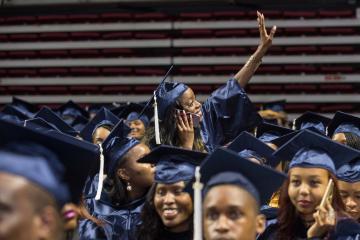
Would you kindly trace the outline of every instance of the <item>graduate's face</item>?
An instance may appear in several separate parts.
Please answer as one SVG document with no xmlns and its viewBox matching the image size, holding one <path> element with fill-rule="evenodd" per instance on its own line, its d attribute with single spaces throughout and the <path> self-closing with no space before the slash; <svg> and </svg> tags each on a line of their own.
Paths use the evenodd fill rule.
<svg viewBox="0 0 360 240">
<path fill-rule="evenodd" d="M 144 144 L 140 143 L 135 146 L 131 149 L 129 151 L 126 156 L 126 160 L 122 166 L 118 171 L 118 174 L 131 184 L 131 186 L 138 188 L 149 188 L 153 183 L 154 179 L 154 175 L 155 169 L 153 165 L 144 163 L 138 163 L 137 160 L 141 158 L 150 153 L 150 149 Z M 125 169 L 126 175 L 127 176 L 123 177 L 123 173 L 119 173 Z"/>
<path fill-rule="evenodd" d="M 289 174 L 290 184 L 289 182 L 288 193 L 289 197 L 292 203 L 300 214 L 304 214 L 305 215 L 314 213 L 316 210 L 316 208 L 320 203 L 325 192 L 329 179 L 329 174 L 327 170 L 318 168 L 307 168 L 295 167 L 289 170 Z"/>
<path fill-rule="evenodd" d="M 342 144 L 346 144 L 346 138 L 344 133 L 337 133 L 333 135 L 332 140 L 336 141 L 337 142 Z"/>
<path fill-rule="evenodd" d="M 190 219 L 192 215 L 193 211 L 193 207 L 192 200 L 189 194 L 183 191 L 185 187 L 185 182 L 181 181 L 173 184 L 164 184 L 158 183 L 155 190 L 154 201 L 154 205 L 158 214 L 166 228 L 173 232 L 180 232 L 185 231 L 189 229 Z"/>
<path fill-rule="evenodd" d="M 145 127 L 144 123 L 140 120 L 133 120 L 128 123 L 130 128 L 131 128 L 131 132 L 130 132 L 129 136 L 139 140 L 142 139 L 145 133 Z"/>
<path fill-rule="evenodd" d="M 342 201 L 343 201 L 346 208 L 346 212 L 353 218 L 356 220 L 360 220 L 360 182 L 350 183 L 342 181 L 338 181 L 338 185 L 341 197 L 342 197 Z"/>
<path fill-rule="evenodd" d="M 257 234 L 262 233 L 265 228 L 265 219 L 264 215 L 260 214 L 257 203 L 253 196 L 243 189 L 237 186 L 231 185 L 221 185 L 211 188 L 205 197 L 203 205 L 204 213 L 204 235 L 206 240 L 220 239 L 239 240 L 254 240 Z"/>
<path fill-rule="evenodd" d="M 104 142 L 104 141 L 110 133 L 110 131 L 106 128 L 102 127 L 98 127 L 95 131 L 93 135 L 93 139 L 92 140 L 94 144 L 100 144 Z"/>
<path fill-rule="evenodd" d="M 0 239 L 5 240 L 26 240 L 49 239 L 51 237 L 45 238 L 41 238 L 41 234 L 44 237 L 43 232 L 45 228 L 41 217 L 36 213 L 32 202 L 27 194 L 27 188 L 29 188 L 29 184 L 25 179 L 6 173 L 0 173 Z"/>
<path fill-rule="evenodd" d="M 196 114 L 200 116 L 200 120 L 202 119 L 201 104 L 196 100 L 195 95 L 193 91 L 189 86 L 188 88 L 182 95 L 179 99 L 179 103 L 183 109 L 184 110 L 191 113 Z"/>
</svg>

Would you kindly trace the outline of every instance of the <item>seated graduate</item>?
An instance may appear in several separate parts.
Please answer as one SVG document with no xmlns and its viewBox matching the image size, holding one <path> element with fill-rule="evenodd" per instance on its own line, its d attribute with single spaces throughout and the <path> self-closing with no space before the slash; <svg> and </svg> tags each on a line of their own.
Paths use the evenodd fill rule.
<svg viewBox="0 0 360 240">
<path fill-rule="evenodd" d="M 154 168 L 150 164 L 138 163 L 137 160 L 150 152 L 149 148 L 135 139 L 127 137 L 131 129 L 121 120 L 114 128 L 102 145 L 104 153 L 106 170 L 107 176 L 104 181 L 100 169 L 100 174 L 95 176 L 87 195 L 84 198 L 85 204 L 93 217 L 102 221 L 100 223 L 95 222 L 91 219 L 84 219 L 80 221 L 80 226 L 79 231 L 82 238 L 87 239 L 136 239 L 135 234 L 138 227 L 141 223 L 140 214 L 142 208 L 145 201 L 145 196 L 153 182 L 154 174 Z M 103 188 L 101 187 L 103 182 Z"/>
<path fill-rule="evenodd" d="M 244 90 L 245 87 L 261 63 L 262 58 L 270 47 L 276 30 L 275 25 L 271 30 L 270 34 L 267 33 L 263 14 L 257 12 L 260 36 L 260 42 L 258 48 L 243 67 L 223 86 L 213 92 L 203 105 L 197 101 L 193 90 L 188 86 L 182 83 L 168 82 L 161 83 L 156 91 L 156 95 L 160 122 L 160 138 L 162 144 L 177 146 L 189 149 L 201 151 L 213 151 L 217 146 L 224 145 L 231 141 L 242 131 L 254 128 L 261 120 L 254 107 Z M 147 133 L 150 147 L 155 145 L 152 137 L 152 133 Z"/>
<path fill-rule="evenodd" d="M 37 111 L 38 111 L 38 107 L 35 105 L 29 102 L 19 98 L 15 97 L 13 97 L 10 106 L 11 106 L 19 111 L 23 114 L 27 116 L 28 118 L 32 118 Z"/>
<path fill-rule="evenodd" d="M 120 120 L 118 117 L 113 114 L 107 109 L 103 107 L 98 110 L 96 114 L 92 119 L 92 120 L 87 123 L 80 133 L 80 136 L 86 141 L 90 142 L 94 144 L 102 144 L 104 141 L 108 136 L 114 127 Z"/>
<path fill-rule="evenodd" d="M 336 168 L 353 159 L 358 156 L 358 152 L 350 148 L 332 141 L 325 137 L 312 131 L 304 130 L 290 141 L 277 150 L 273 155 L 282 159 L 292 159 L 289 166 L 288 177 L 281 189 L 280 196 L 278 218 L 278 222 L 268 226 L 266 230 L 258 239 L 305 239 L 309 238 L 334 239 L 330 237 L 339 236 L 350 237 L 346 239 L 353 239 L 354 235 L 346 228 L 346 224 L 339 224 L 346 215 L 344 211 L 345 209 L 339 191 L 335 174 Z M 331 197 L 327 197 L 325 194 L 329 181 L 333 181 L 334 185 L 332 192 Z"/>
<path fill-rule="evenodd" d="M 274 145 L 271 141 L 287 134 L 294 132 L 294 131 L 288 128 L 282 127 L 264 122 L 257 126 L 255 130 L 255 134 L 256 138 L 257 138 L 265 143 L 270 147 L 275 150 L 277 150 L 278 146 Z"/>
<path fill-rule="evenodd" d="M 254 240 L 258 234 L 262 233 L 265 228 L 265 216 L 260 213 L 260 206 L 266 204 L 273 193 L 280 187 L 286 176 L 270 168 L 248 160 L 227 149 L 219 148 L 208 157 L 201 165 L 200 171 L 201 177 L 201 181 L 204 185 L 203 214 L 204 240 L 221 239 L 229 239 Z"/>
<path fill-rule="evenodd" d="M 326 134 L 326 129 L 331 120 L 331 119 L 321 115 L 313 112 L 308 111 L 303 114 L 297 118 L 293 120 L 293 130 L 299 130 L 310 129 L 314 128 L 322 134 Z"/>
<path fill-rule="evenodd" d="M 341 197 L 343 201 L 346 208 L 346 212 L 355 220 L 360 223 L 360 158 L 356 159 L 356 160 L 342 166 L 338 169 L 336 174 L 338 179 L 338 185 Z"/>
<path fill-rule="evenodd" d="M 153 111 L 151 106 L 146 106 L 145 104 L 137 103 L 133 103 L 131 102 L 126 104 L 112 110 L 114 112 L 116 112 L 118 117 L 126 120 L 127 123 L 131 130 L 129 136 L 134 138 L 140 141 L 142 140 L 153 116 Z"/>
<path fill-rule="evenodd" d="M 0 113 L 1 115 L 0 114 L 1 119 L 6 120 L 12 122 L 18 123 L 22 121 L 26 120 L 32 117 L 32 116 L 25 115 L 21 110 L 10 105 L 5 105 L 2 109 Z"/>
<path fill-rule="evenodd" d="M 333 140 L 346 145 L 350 145 L 356 149 L 360 149 L 360 118 L 354 116 L 343 112 L 337 111 L 328 126 L 327 131 L 327 135 Z"/>
<path fill-rule="evenodd" d="M 138 234 L 138 240 L 188 240 L 193 239 L 192 223 L 193 209 L 192 197 L 184 189 L 187 183 L 192 180 L 195 172 L 195 167 L 200 164 L 207 154 L 200 152 L 188 150 L 171 146 L 162 145 L 156 148 L 148 155 L 138 161 L 149 163 L 156 164 L 155 178 L 155 182 L 148 194 L 147 199 L 142 212 L 142 224 Z"/>
<path fill-rule="evenodd" d="M 259 112 L 260 116 L 264 119 L 264 122 L 284 127 L 288 127 L 288 122 L 287 115 L 285 111 L 286 100 L 279 100 L 277 101 L 267 102 L 261 105 L 261 108 Z"/>
<path fill-rule="evenodd" d="M 98 147 L 81 141 L 72 137 L 54 131 L 44 133 L 0 120 L 0 176 L 1 208 L 0 239 L 7 239 L 26 240 L 30 239 L 39 240 L 46 240 L 65 239 L 64 224 L 62 213 L 64 205 L 70 203 L 78 204 L 80 198 L 83 185 L 90 169 L 94 166 L 99 155 Z M 66 236 L 66 239 L 71 239 L 71 236 Z"/>
</svg>

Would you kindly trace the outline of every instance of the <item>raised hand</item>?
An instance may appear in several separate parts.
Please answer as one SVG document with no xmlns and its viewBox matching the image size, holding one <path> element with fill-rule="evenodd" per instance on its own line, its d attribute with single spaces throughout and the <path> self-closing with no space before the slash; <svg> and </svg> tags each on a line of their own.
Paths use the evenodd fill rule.
<svg viewBox="0 0 360 240">
<path fill-rule="evenodd" d="M 257 11 L 257 19 L 259 28 L 260 38 L 260 42 L 259 47 L 262 48 L 268 49 L 272 44 L 272 41 L 276 31 L 276 26 L 273 26 L 268 35 L 265 24 L 265 19 L 263 14 Z"/>
<path fill-rule="evenodd" d="M 336 222 L 336 218 L 335 211 L 328 200 L 326 203 L 324 207 L 319 206 L 316 212 L 313 214 L 315 222 L 308 230 L 307 232 L 307 236 L 308 238 L 317 237 L 322 237 L 325 235 L 335 226 Z"/>
</svg>

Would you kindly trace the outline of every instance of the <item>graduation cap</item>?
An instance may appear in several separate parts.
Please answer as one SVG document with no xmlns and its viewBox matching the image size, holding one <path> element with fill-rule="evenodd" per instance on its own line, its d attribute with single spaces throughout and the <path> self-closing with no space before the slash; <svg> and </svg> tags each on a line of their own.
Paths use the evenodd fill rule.
<svg viewBox="0 0 360 240">
<path fill-rule="evenodd" d="M 282 183 L 287 178 L 283 173 L 278 172 L 267 166 L 261 165 L 258 164 L 243 158 L 230 150 L 220 147 L 213 152 L 200 166 L 201 181 L 205 186 L 205 194 L 213 187 L 218 185 L 229 184 L 236 185 L 248 191 L 257 201 L 261 205 L 266 204 L 273 194 L 278 190 Z"/>
<path fill-rule="evenodd" d="M 88 122 L 88 119 L 80 115 L 76 117 L 73 121 L 71 125 L 76 131 L 81 132 L 85 126 Z"/>
<path fill-rule="evenodd" d="M 274 168 L 278 165 L 278 160 L 271 154 L 275 151 L 266 144 L 247 132 L 242 132 L 227 148 L 239 154 L 238 155 L 244 158 L 249 160 L 249 158 L 254 158 L 260 162 L 260 163 L 268 165 Z"/>
<path fill-rule="evenodd" d="M 57 110 L 63 118 L 64 117 L 70 117 L 74 119 L 79 116 L 81 116 L 87 119 L 89 116 L 88 112 L 86 111 L 81 107 L 77 104 L 75 103 L 71 100 L 68 101 L 68 102 L 60 106 Z"/>
<path fill-rule="evenodd" d="M 18 110 L 22 111 L 25 115 L 32 116 L 33 116 L 34 113 L 38 111 L 38 107 L 33 104 L 30 103 L 26 101 L 16 97 L 13 97 L 12 100 L 11 106 L 13 106 L 17 108 Z"/>
<path fill-rule="evenodd" d="M 267 102 L 261 105 L 261 110 L 271 110 L 275 112 L 284 112 L 285 110 L 286 101 L 284 98 L 283 100 L 279 100 L 275 101 Z"/>
<path fill-rule="evenodd" d="M 53 125 L 61 132 L 69 135 L 75 137 L 78 135 L 78 132 L 73 128 L 69 125 L 63 120 L 54 112 L 49 108 L 48 107 L 44 107 L 33 117 L 36 118 L 40 118 Z"/>
<path fill-rule="evenodd" d="M 126 119 L 128 121 L 140 120 L 145 124 L 143 125 L 148 126 L 153 115 L 153 109 L 150 107 L 146 107 L 146 105 L 145 104 L 135 103 L 130 102 L 120 107 L 121 109 L 120 113 L 117 116 L 120 118 Z"/>
<path fill-rule="evenodd" d="M 34 119 L 29 119 L 24 121 L 23 124 L 23 126 L 31 129 L 45 133 L 49 131 L 55 131 L 60 133 L 61 131 L 52 124 L 47 122 L 44 120 L 40 118 L 32 118 Z"/>
<path fill-rule="evenodd" d="M 358 156 L 358 151 L 346 146 L 333 141 L 322 135 L 309 130 L 302 130 L 302 131 L 281 147 L 273 155 L 281 160 L 287 161 L 291 160 L 289 167 L 289 169 L 294 167 L 323 168 L 335 174 L 336 169 Z"/>
<path fill-rule="evenodd" d="M 120 120 L 117 125 L 116 125 L 102 144 L 103 149 L 106 163 L 107 166 L 106 171 L 108 175 L 113 175 L 116 170 L 116 166 L 120 165 L 119 161 L 121 161 L 123 156 L 132 148 L 136 145 L 140 143 L 139 141 L 133 138 L 127 137 L 131 130 L 126 124 L 123 120 Z"/>
<path fill-rule="evenodd" d="M 280 126 L 264 122 L 257 126 L 255 133 L 256 138 L 257 138 L 262 141 L 268 143 L 266 142 L 270 142 L 273 140 L 290 133 L 294 132 L 294 131 L 288 128 L 280 127 Z"/>
<path fill-rule="evenodd" d="M 5 121 L 0 120 L 0 171 L 24 177 L 31 182 L 41 187 L 54 196 L 61 207 L 67 201 L 71 201 L 78 204 L 80 198 L 84 183 L 91 168 L 98 159 L 99 155 L 98 147 L 69 136 L 53 131 L 46 134 Z"/>
<path fill-rule="evenodd" d="M 331 119 L 316 113 L 309 111 L 307 111 L 299 117 L 294 120 L 293 123 L 293 129 L 296 130 L 301 130 L 313 127 L 322 133 L 325 134 L 327 125 L 328 125 L 331 120 Z"/>
<path fill-rule="evenodd" d="M 22 120 L 16 116 L 14 115 L 4 114 L 6 113 L 0 112 L 0 119 L 7 121 L 8 121 L 18 124 L 22 125 Z"/>
<path fill-rule="evenodd" d="M 352 161 L 349 163 L 345 164 L 338 169 L 336 173 L 336 175 L 338 179 L 339 180 L 351 183 L 358 182 L 360 182 L 360 151 L 359 153 L 359 157 L 353 161 Z"/>
<path fill-rule="evenodd" d="M 93 134 L 94 136 L 94 131 L 98 128 L 102 126 L 109 126 L 112 128 L 118 123 L 120 119 L 109 111 L 109 110 L 103 107 L 102 107 L 91 121 L 87 123 L 80 133 L 80 136 L 85 140 L 89 142 L 92 142 Z"/>
<path fill-rule="evenodd" d="M 360 136 L 360 118 L 354 116 L 340 111 L 337 111 L 328 126 L 327 131 L 327 135 L 330 137 L 337 133 L 344 133 L 348 132 L 353 133 L 359 136 Z"/>
<path fill-rule="evenodd" d="M 202 152 L 194 151 L 172 146 L 165 145 L 161 145 L 153 149 L 149 154 L 138 160 L 138 162 L 143 163 L 148 163 L 156 165 L 155 172 L 155 182 L 160 183 L 168 184 L 172 184 L 181 181 L 189 181 L 193 179 L 195 171 L 195 167 L 200 164 L 203 159 L 208 155 Z"/>
<path fill-rule="evenodd" d="M 33 116 L 29 116 L 27 115 L 22 111 L 21 111 L 16 107 L 10 105 L 6 105 L 2 110 L 1 112 L 4 114 L 14 116 L 21 120 L 25 120 L 30 118 Z"/>
</svg>

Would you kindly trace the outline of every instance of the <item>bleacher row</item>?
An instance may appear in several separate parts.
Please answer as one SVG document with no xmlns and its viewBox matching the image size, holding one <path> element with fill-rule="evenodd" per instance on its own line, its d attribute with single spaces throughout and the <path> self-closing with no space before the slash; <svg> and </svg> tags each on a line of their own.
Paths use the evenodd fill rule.
<svg viewBox="0 0 360 240">
<path fill-rule="evenodd" d="M 258 40 L 258 31 L 254 11 L 221 11 L 217 12 L 189 12 L 170 14 L 158 12 L 134 13 L 125 12 L 90 14 L 67 14 L 28 16 L 0 16 L 0 95 L 0 104 L 7 102 L 11 95 L 17 95 L 40 104 L 58 104 L 50 99 L 54 95 L 59 103 L 64 102 L 71 97 L 85 103 L 111 101 L 118 96 L 117 101 L 142 100 L 153 91 L 156 84 L 166 72 L 170 64 L 175 64 L 173 75 L 176 80 L 186 79 L 196 92 L 205 96 L 217 87 L 240 68 L 250 54 L 255 51 Z M 259 103 L 286 95 L 289 99 L 287 110 L 294 113 L 309 110 L 324 112 L 331 112 L 337 110 L 360 112 L 360 98 L 356 97 L 360 90 L 360 57 L 359 53 L 360 21 L 356 17 L 355 9 L 334 10 L 284 11 L 264 11 L 268 27 L 274 24 L 279 25 L 273 45 L 256 74 L 256 80 L 246 88 L 250 95 Z M 148 76 L 152 81 L 136 82 L 138 78 Z M 217 81 L 206 80 L 219 77 Z M 336 94 L 345 96 L 339 98 Z M 281 82 L 276 81 L 280 76 Z"/>
</svg>

